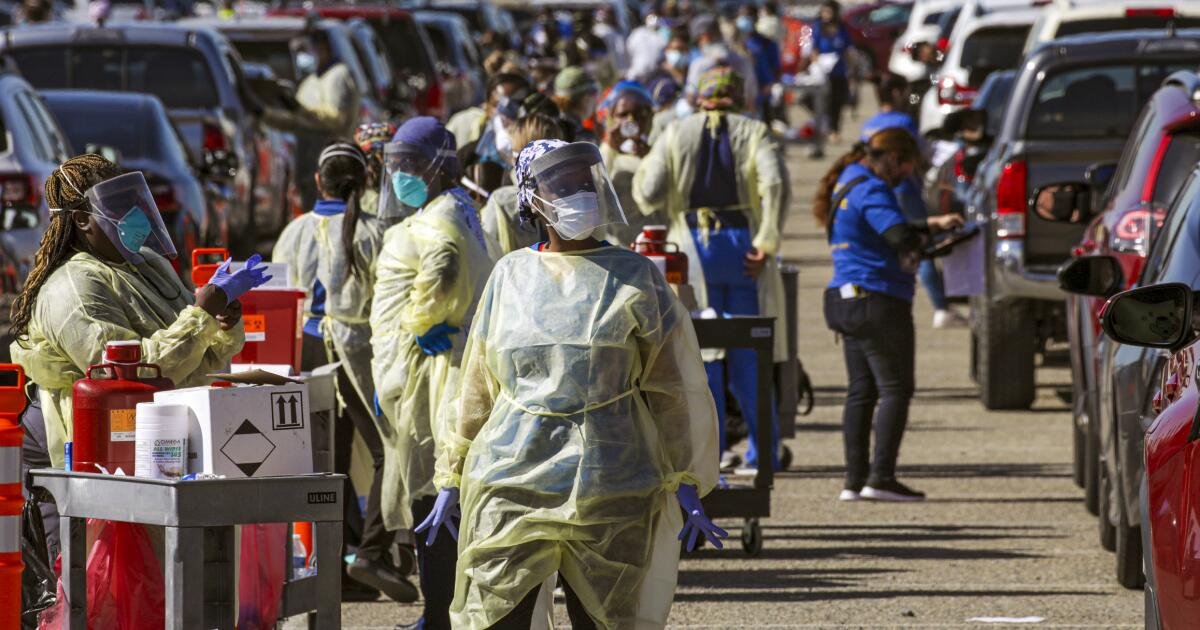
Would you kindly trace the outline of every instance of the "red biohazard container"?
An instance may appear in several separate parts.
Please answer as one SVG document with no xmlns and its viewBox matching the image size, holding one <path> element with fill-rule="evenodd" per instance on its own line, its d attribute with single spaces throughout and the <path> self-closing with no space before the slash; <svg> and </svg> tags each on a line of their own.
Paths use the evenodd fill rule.
<svg viewBox="0 0 1200 630">
<path fill-rule="evenodd" d="M 683 285 L 688 283 L 688 260 L 687 255 L 680 251 L 678 245 L 667 241 L 668 227 L 659 225 L 645 226 L 633 245 L 635 251 L 653 260 L 659 267 L 670 284 Z"/>
<path fill-rule="evenodd" d="M 162 377 L 158 365 L 141 363 L 141 350 L 139 341 L 114 341 L 106 344 L 102 363 L 89 367 L 86 376 L 74 383 L 72 399 L 73 433 L 72 470 L 80 472 L 100 472 L 100 466 L 112 473 L 119 467 L 127 474 L 133 474 L 135 457 L 136 404 L 142 402 L 153 402 L 154 392 L 174 389 L 174 384 L 170 379 Z"/>
<path fill-rule="evenodd" d="M 250 291 L 239 298 L 242 308 L 242 319 L 245 330 L 245 344 L 242 351 L 233 357 L 232 362 L 240 364 L 265 364 L 290 365 L 295 373 L 299 374 L 301 370 L 302 336 L 303 332 L 303 305 L 306 295 L 304 291 L 293 289 L 269 288 L 261 287 Z M 221 248 L 194 249 L 192 280 L 198 289 L 208 283 L 220 264 L 199 264 L 202 256 L 218 256 L 222 261 L 228 258 L 228 250 Z"/>
<path fill-rule="evenodd" d="M 5 376 L 0 385 L 0 628 L 21 628 L 21 577 L 23 566 L 20 548 L 21 530 L 20 522 L 24 499 L 22 495 L 21 471 L 23 432 L 19 422 L 19 417 L 26 405 L 24 373 L 18 365 L 0 364 L 0 374 L 11 374 L 12 378 Z"/>
</svg>

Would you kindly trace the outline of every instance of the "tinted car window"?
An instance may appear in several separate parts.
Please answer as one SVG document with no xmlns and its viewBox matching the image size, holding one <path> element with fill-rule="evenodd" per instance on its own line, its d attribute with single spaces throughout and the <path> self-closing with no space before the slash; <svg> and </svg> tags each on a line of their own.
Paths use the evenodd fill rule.
<svg viewBox="0 0 1200 630">
<path fill-rule="evenodd" d="M 287 41 L 238 40 L 232 43 L 244 61 L 266 65 L 270 67 L 275 76 L 294 81 L 299 79 L 296 70 L 292 51 Z"/>
<path fill-rule="evenodd" d="M 218 92 L 205 60 L 200 53 L 191 49 L 144 46 L 79 46 L 71 48 L 17 50 L 10 53 L 26 78 L 38 89 L 65 88 L 144 92 L 157 95 L 168 108 L 210 108 L 219 105 Z M 49 59 L 54 55 L 63 56 L 67 63 L 61 66 Z"/>
<path fill-rule="evenodd" d="M 987 80 L 981 90 L 973 106 L 974 108 L 985 110 L 987 117 L 987 127 L 986 131 L 989 136 L 995 137 L 999 134 L 1003 122 L 1003 118 L 1015 80 L 1015 75 L 1006 73 L 1002 76 L 996 74 Z"/>
<path fill-rule="evenodd" d="M 1136 124 L 1136 130 L 1125 144 L 1118 162 L 1118 169 L 1111 181 L 1109 191 L 1115 192 L 1125 189 L 1136 165 L 1137 172 L 1145 172 L 1149 168 L 1149 163 L 1144 163 L 1152 153 L 1143 150 L 1149 130 L 1153 127 L 1157 128 L 1158 121 L 1151 108 L 1146 108 L 1140 115 Z"/>
<path fill-rule="evenodd" d="M 869 11 L 867 18 L 867 22 L 873 26 L 895 26 L 906 24 L 909 18 L 912 8 L 912 4 L 889 4 Z"/>
<path fill-rule="evenodd" d="M 1172 253 L 1184 225 L 1192 223 L 1188 220 L 1188 215 L 1200 215 L 1200 181 L 1200 177 L 1191 176 L 1187 183 L 1185 190 L 1178 196 L 1167 214 L 1167 218 L 1159 233 L 1153 240 L 1153 245 L 1142 275 L 1141 284 L 1145 285 L 1161 282 L 1167 268 L 1167 263 Z"/>
<path fill-rule="evenodd" d="M 925 25 L 937 25 L 941 19 L 945 12 L 932 12 L 924 16 L 923 23 Z"/>
<path fill-rule="evenodd" d="M 123 158 L 142 159 L 185 166 L 186 159 L 168 121 L 159 117 L 153 109 L 144 105 L 133 107 L 111 107 L 99 106 L 93 101 L 80 102 L 67 96 L 47 95 L 48 104 L 73 145 L 82 152 L 89 145 L 107 146 L 117 149 Z"/>
<path fill-rule="evenodd" d="M 1176 28 L 1191 28 L 1200 26 L 1200 19 L 1178 17 L 1130 16 L 1125 17 L 1082 20 L 1065 22 L 1060 25 L 1055 37 L 1062 37 L 1084 33 L 1094 33 L 1136 29 L 1164 29 L 1168 22 L 1173 23 Z"/>
<path fill-rule="evenodd" d="M 1191 133 L 1173 135 L 1163 158 L 1153 194 L 1153 202 L 1160 204 L 1169 203 L 1200 160 L 1200 134 Z"/>
<path fill-rule="evenodd" d="M 398 19 L 386 21 L 370 21 L 386 48 L 390 59 L 397 69 L 410 75 L 419 75 L 432 78 L 434 74 L 432 61 L 426 51 L 423 39 L 413 19 Z"/>
<path fill-rule="evenodd" d="M 17 92 L 15 99 L 24 125 L 31 132 L 34 141 L 32 148 L 40 159 L 47 162 L 55 161 L 57 156 L 52 142 L 47 136 L 43 124 L 33 106 L 33 99 L 30 93 L 26 91 Z"/>
<path fill-rule="evenodd" d="M 968 84 L 973 87 L 981 85 L 988 75 L 997 70 L 1008 69 L 1017 67 L 1023 54 L 1024 44 L 1029 32 L 1029 25 L 1023 26 L 981 29 L 967 37 L 963 45 L 960 62 L 962 67 L 969 69 Z"/>
<path fill-rule="evenodd" d="M 1161 64 L 1102 66 L 1069 69 L 1050 76 L 1044 80 L 1034 101 L 1026 131 L 1026 137 L 1040 139 L 1104 138 L 1128 136 L 1140 108 L 1168 75 L 1175 71 L 1194 67 L 1194 62 Z"/>
<path fill-rule="evenodd" d="M 1167 236 L 1171 242 L 1165 253 L 1161 270 L 1154 282 L 1184 282 L 1195 289 L 1200 278 L 1200 195 L 1187 198 L 1187 208 L 1180 207 L 1175 211 L 1183 216 L 1175 233 Z"/>
</svg>

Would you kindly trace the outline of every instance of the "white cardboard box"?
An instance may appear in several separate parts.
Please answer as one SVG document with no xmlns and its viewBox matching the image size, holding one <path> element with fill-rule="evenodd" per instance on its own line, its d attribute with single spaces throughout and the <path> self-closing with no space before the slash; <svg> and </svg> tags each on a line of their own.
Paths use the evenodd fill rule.
<svg viewBox="0 0 1200 630">
<path fill-rule="evenodd" d="M 155 394 L 155 401 L 187 405 L 190 409 L 188 444 L 188 472 L 217 474 L 232 478 L 309 474 L 313 472 L 310 407 L 307 384 L 290 383 L 281 385 L 246 385 L 220 388 L 204 387 L 164 391 Z"/>
</svg>

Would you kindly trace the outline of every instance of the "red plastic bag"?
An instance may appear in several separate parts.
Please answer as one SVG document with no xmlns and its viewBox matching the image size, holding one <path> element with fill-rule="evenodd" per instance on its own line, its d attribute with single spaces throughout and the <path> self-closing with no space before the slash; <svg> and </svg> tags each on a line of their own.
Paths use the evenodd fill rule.
<svg viewBox="0 0 1200 630">
<path fill-rule="evenodd" d="M 238 630 L 269 630 L 274 628 L 279 616 L 286 569 L 285 559 L 287 530 L 287 524 L 255 524 L 242 526 L 239 571 L 239 599 Z"/>
<path fill-rule="evenodd" d="M 90 630 L 140 630 L 165 627 L 165 599 L 163 573 L 144 527 L 136 524 L 107 521 L 89 521 L 89 527 L 97 523 L 100 527 L 100 532 L 86 564 L 87 578 L 87 625 Z M 69 611 L 60 579 L 58 586 L 58 602 L 43 613 L 39 621 L 41 630 L 54 630 L 64 627 Z"/>
</svg>

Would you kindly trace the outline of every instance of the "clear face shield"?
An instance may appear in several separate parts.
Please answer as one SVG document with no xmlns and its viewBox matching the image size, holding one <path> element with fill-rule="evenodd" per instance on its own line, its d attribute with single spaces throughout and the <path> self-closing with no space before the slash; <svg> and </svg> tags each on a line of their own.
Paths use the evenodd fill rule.
<svg viewBox="0 0 1200 630">
<path fill-rule="evenodd" d="M 111 242 L 128 262 L 135 264 L 144 263 L 143 250 L 147 248 L 166 258 L 177 258 L 177 251 L 142 173 L 135 171 L 93 185 L 84 195 L 90 208 L 88 212 L 98 219 L 97 223 Z"/>
<path fill-rule="evenodd" d="M 431 161 L 427 149 L 399 142 L 385 144 L 378 215 L 381 220 L 390 221 L 402 220 L 413 214 L 429 201 L 429 182 L 452 160 L 457 160 L 457 155 L 452 149 L 446 148 L 437 151 L 437 157 Z"/>
<path fill-rule="evenodd" d="M 577 142 L 555 149 L 536 159 L 530 165 L 529 175 L 535 183 L 534 197 L 537 201 L 533 207 L 561 237 L 570 240 L 584 240 L 604 226 L 628 224 L 597 147 L 587 142 Z"/>
</svg>

